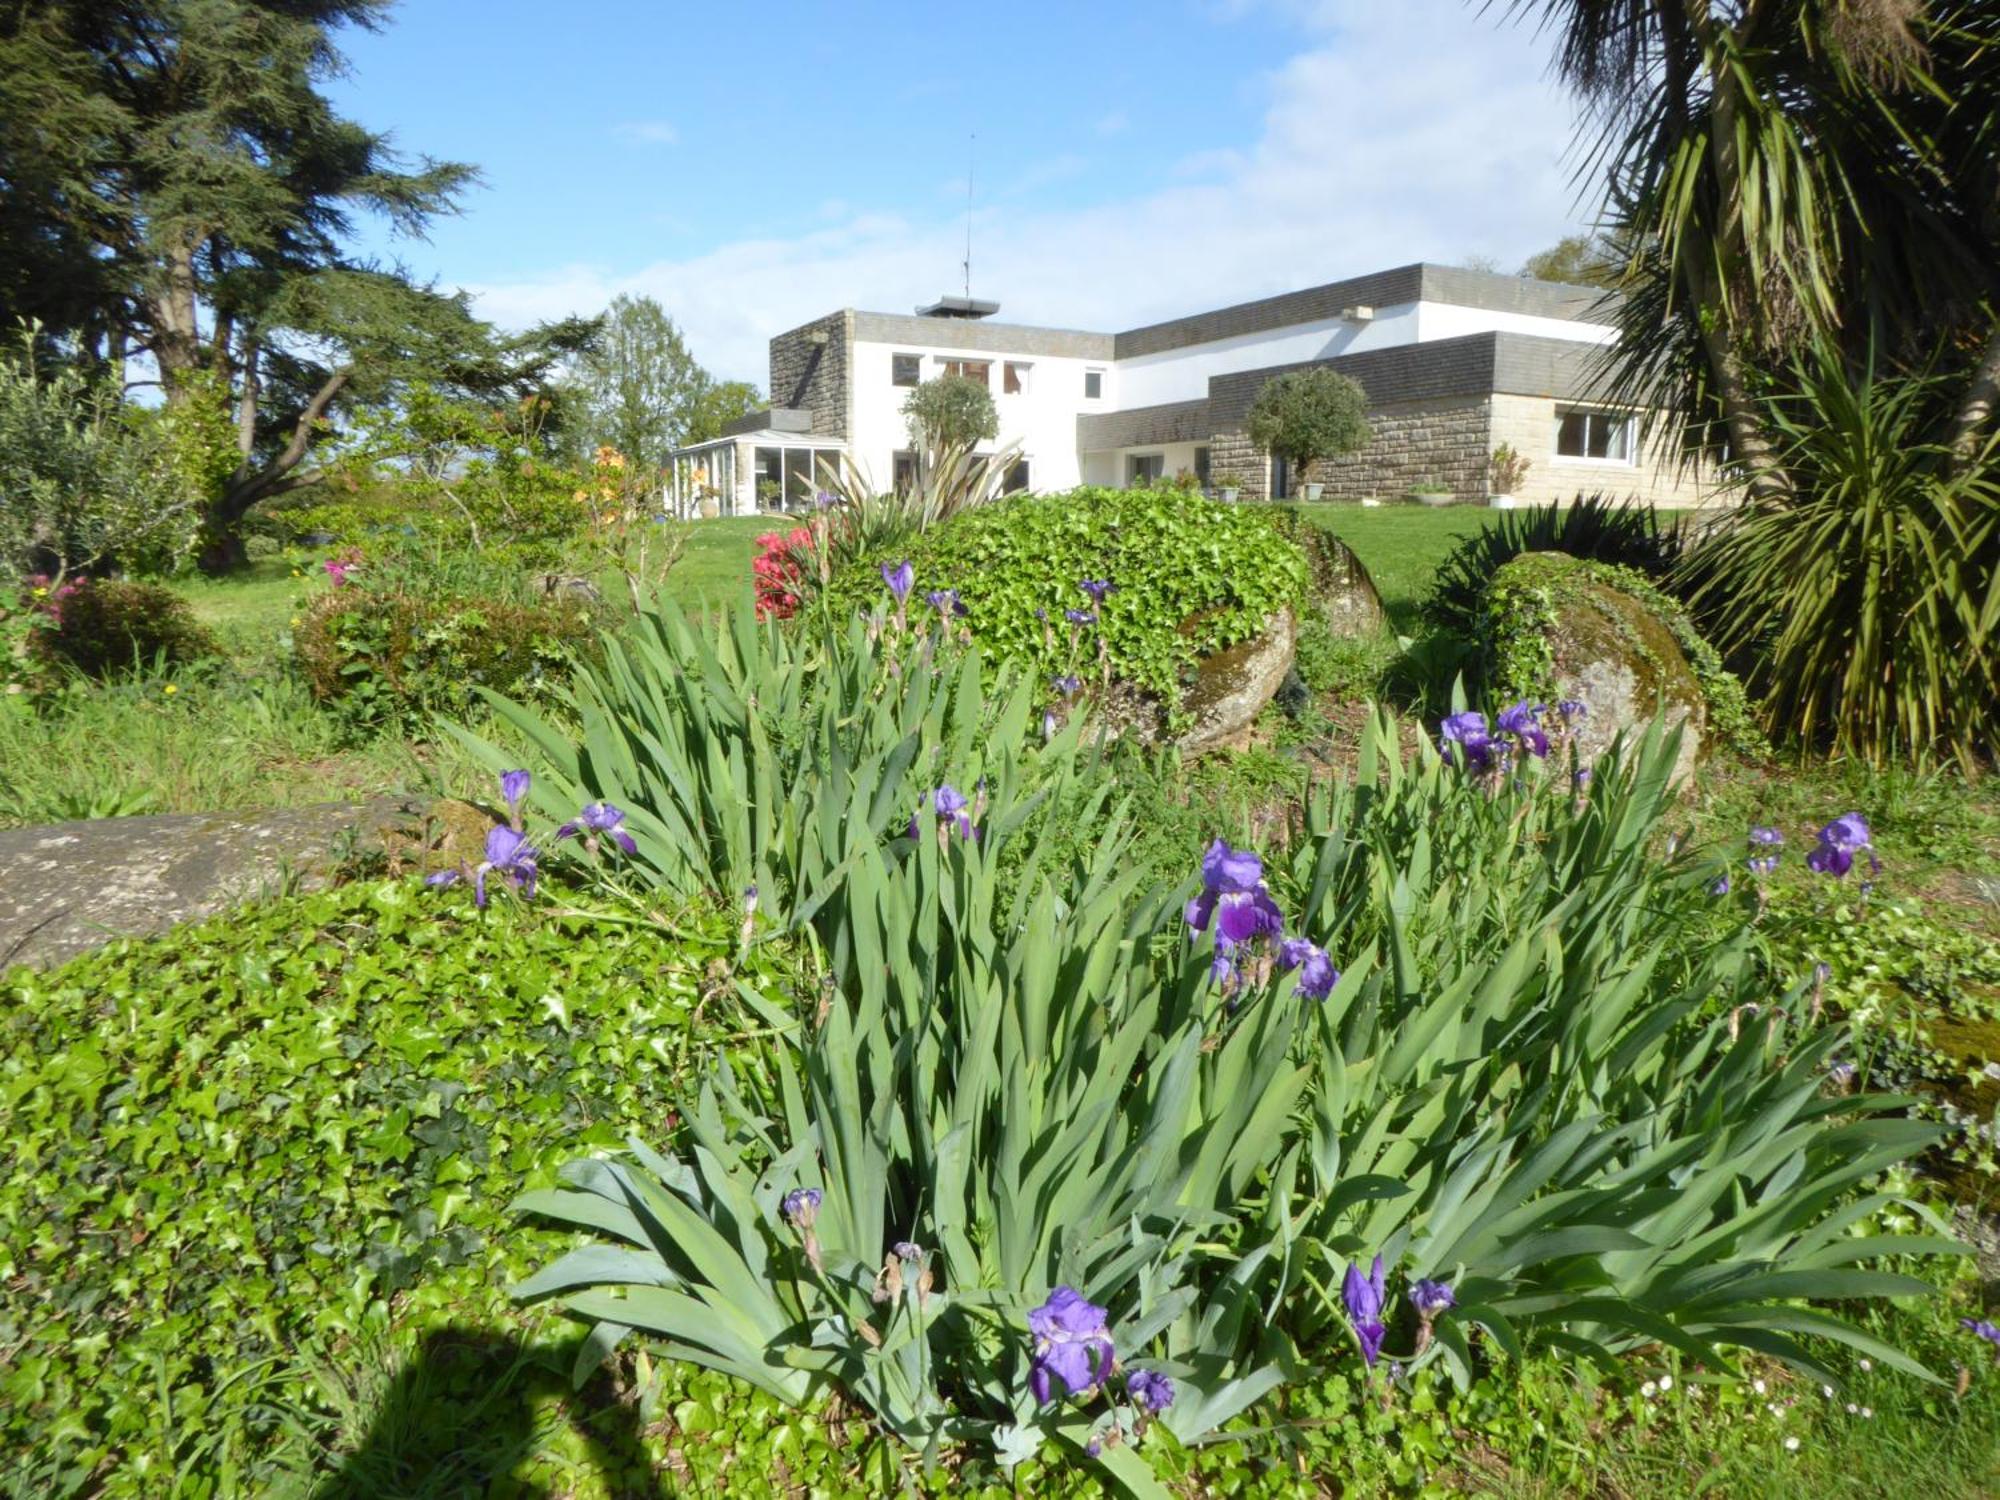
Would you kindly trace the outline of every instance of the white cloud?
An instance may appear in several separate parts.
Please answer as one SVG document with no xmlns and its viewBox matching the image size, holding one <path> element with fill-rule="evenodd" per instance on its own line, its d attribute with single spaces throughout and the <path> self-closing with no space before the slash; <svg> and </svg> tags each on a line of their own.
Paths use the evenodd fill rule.
<svg viewBox="0 0 2000 1500">
<path fill-rule="evenodd" d="M 679 141 L 679 131 L 669 122 L 656 120 L 623 122 L 613 127 L 613 135 L 626 144 L 639 145 L 673 145 Z"/>
<path fill-rule="evenodd" d="M 1241 148 L 1218 147 L 1162 167 L 1163 185 L 1089 207 L 1034 213 L 1017 200 L 1005 213 L 986 207 L 974 216 L 973 292 L 1001 301 L 1007 320 L 1111 330 L 1422 259 L 1450 260 L 1483 253 L 1510 267 L 1572 229 L 1577 213 L 1565 159 L 1573 116 L 1567 98 L 1546 78 L 1547 48 L 1528 28 L 1498 26 L 1458 0 L 1323 0 L 1292 12 L 1312 29 L 1309 46 L 1261 81 L 1266 107 L 1258 138 Z M 739 241 L 618 276 L 587 264 L 474 288 L 482 313 L 508 325 L 601 308 L 617 293 L 651 294 L 667 306 L 711 370 L 764 382 L 768 337 L 841 305 L 901 311 L 959 284 L 965 221 L 945 206 L 916 220 L 850 207 L 836 223 L 802 221 L 793 237 Z"/>
</svg>

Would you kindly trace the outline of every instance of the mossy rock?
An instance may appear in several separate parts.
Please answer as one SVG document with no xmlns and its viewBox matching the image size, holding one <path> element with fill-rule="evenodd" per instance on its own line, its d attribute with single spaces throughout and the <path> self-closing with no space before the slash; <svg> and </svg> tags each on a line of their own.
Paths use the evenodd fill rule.
<svg viewBox="0 0 2000 1500">
<path fill-rule="evenodd" d="M 1574 741 L 1580 761 L 1587 763 L 1601 755 L 1621 732 L 1638 730 L 1658 714 L 1683 733 L 1673 778 L 1683 781 L 1712 742 L 1710 694 L 1681 641 L 1687 629 L 1649 588 L 1633 586 L 1620 570 L 1558 553 L 1527 553 L 1496 570 L 1485 591 L 1481 633 L 1485 679 L 1494 702 L 1578 700 L 1587 712 Z"/>
<path fill-rule="evenodd" d="M 1387 618 L 1377 587 L 1358 555 L 1332 532 L 1289 509 L 1274 507 L 1269 512 L 1274 528 L 1304 551 L 1308 566 L 1307 606 L 1318 610 L 1335 637 L 1365 639 L 1385 629 Z"/>
<path fill-rule="evenodd" d="M 1178 733 L 1170 727 L 1169 714 L 1158 699 L 1120 683 L 1097 709 L 1113 736 L 1130 736 L 1144 745 L 1170 741 L 1181 752 L 1193 755 L 1239 742 L 1280 689 L 1296 658 L 1298 629 L 1295 616 L 1289 608 L 1274 613 L 1258 636 L 1200 658 L 1181 696 Z"/>
</svg>

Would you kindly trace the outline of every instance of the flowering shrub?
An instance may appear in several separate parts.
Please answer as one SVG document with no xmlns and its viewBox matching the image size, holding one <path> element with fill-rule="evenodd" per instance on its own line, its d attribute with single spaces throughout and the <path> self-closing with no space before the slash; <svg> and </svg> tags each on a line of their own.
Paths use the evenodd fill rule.
<svg viewBox="0 0 2000 1500">
<path fill-rule="evenodd" d="M 219 645 L 182 596 L 166 586 L 135 581 L 71 579 L 37 602 L 49 625 L 33 634 L 30 647 L 45 664 L 72 668 L 90 677 L 102 677 L 155 667 L 184 668 L 219 654 Z"/>
<path fill-rule="evenodd" d="M 787 535 L 767 533 L 755 538 L 759 551 L 751 560 L 757 619 L 789 619 L 800 606 L 804 570 L 800 554 L 811 551 L 812 533 L 808 528 L 796 528 Z"/>
</svg>

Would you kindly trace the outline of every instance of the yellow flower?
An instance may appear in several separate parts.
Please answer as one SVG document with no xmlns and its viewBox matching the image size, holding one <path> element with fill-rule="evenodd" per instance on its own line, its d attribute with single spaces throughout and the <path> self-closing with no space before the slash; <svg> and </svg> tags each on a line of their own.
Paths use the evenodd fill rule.
<svg viewBox="0 0 2000 1500">
<path fill-rule="evenodd" d="M 37 599 L 47 597 L 48 591 L 46 587 L 36 587 L 33 591 L 33 596 Z"/>
<path fill-rule="evenodd" d="M 177 690 L 177 685 L 172 683 L 166 683 L 163 688 L 163 692 L 168 695 L 176 694 Z"/>
<path fill-rule="evenodd" d="M 291 617 L 289 623 L 291 627 L 296 628 L 300 622 L 300 617 L 296 616 Z"/>
</svg>

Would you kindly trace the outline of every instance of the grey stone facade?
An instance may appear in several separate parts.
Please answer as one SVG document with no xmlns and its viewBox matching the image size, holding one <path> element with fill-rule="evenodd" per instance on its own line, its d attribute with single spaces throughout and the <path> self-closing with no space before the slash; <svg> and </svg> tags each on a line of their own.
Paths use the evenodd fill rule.
<svg viewBox="0 0 2000 1500">
<path fill-rule="evenodd" d="M 817 436 L 845 438 L 850 426 L 851 396 L 850 385 L 855 313 L 848 309 L 775 336 L 770 342 L 770 399 L 772 407 L 804 410 L 810 414 L 810 432 Z"/>
<path fill-rule="evenodd" d="M 1082 413 L 1077 419 L 1078 451 L 1088 451 L 1185 442 L 1208 443 L 1214 427 L 1207 398 L 1103 413 Z"/>
</svg>

